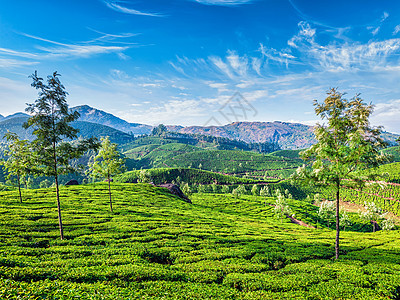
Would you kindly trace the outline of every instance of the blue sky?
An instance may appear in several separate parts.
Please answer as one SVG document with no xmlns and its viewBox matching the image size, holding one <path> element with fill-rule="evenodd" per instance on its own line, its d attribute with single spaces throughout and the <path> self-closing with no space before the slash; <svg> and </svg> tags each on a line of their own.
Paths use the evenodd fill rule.
<svg viewBox="0 0 400 300">
<path fill-rule="evenodd" d="M 316 121 L 312 105 L 312 99 L 323 100 L 329 87 L 337 87 L 351 97 L 360 92 L 363 99 L 376 105 L 372 121 L 373 125 L 382 125 L 389 131 L 400 133 L 400 2 L 383 0 L 343 1 L 281 0 L 85 0 L 53 1 L 5 0 L 0 2 L 0 114 L 7 115 L 22 110 L 36 98 L 36 91 L 30 87 L 31 80 L 27 77 L 36 70 L 42 77 L 58 70 L 69 94 L 68 99 L 70 106 L 85 104 L 110 112 L 132 122 L 151 124 L 201 125 L 215 123 L 228 123 L 221 113 L 221 109 L 237 91 L 245 98 L 244 104 L 251 108 L 248 114 L 236 117 L 242 121 L 285 121 L 312 124 Z"/>
</svg>

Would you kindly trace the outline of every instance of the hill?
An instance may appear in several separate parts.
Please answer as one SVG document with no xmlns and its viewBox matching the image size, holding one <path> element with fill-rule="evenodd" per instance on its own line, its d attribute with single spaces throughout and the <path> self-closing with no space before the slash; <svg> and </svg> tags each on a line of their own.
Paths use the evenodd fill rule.
<svg viewBox="0 0 400 300">
<path fill-rule="evenodd" d="M 195 126 L 185 127 L 181 129 L 178 128 L 179 132 L 185 133 L 209 135 L 240 140 L 250 143 L 264 143 L 262 142 L 276 143 L 283 149 L 304 149 L 309 147 L 316 142 L 314 135 L 312 126 L 296 123 L 291 123 L 275 121 L 276 122 L 236 122 L 222 126 L 213 126 L 207 127 Z M 400 136 L 398 135 L 385 132 L 381 136 L 391 144 L 395 144 L 395 140 Z"/>
<path fill-rule="evenodd" d="M 246 143 L 266 143 L 277 144 L 283 149 L 305 149 L 315 143 L 315 140 L 312 126 L 297 123 L 293 123 L 274 121 L 276 122 L 236 122 L 222 126 L 212 126 L 208 127 L 198 126 L 193 126 L 185 127 L 177 125 L 170 125 L 166 126 L 169 131 L 179 133 L 196 135 L 211 136 L 233 140 L 242 141 Z M 86 105 L 72 107 L 71 110 L 79 112 L 81 116 L 79 121 L 88 122 L 108 126 L 125 133 L 136 135 L 147 135 L 151 133 L 153 126 L 135 123 L 130 123 L 114 115 Z M 384 132 L 382 136 L 391 146 L 396 145 L 395 141 L 400 135 Z M 3 119 L 18 117 L 28 116 L 22 113 L 18 113 Z"/>
<path fill-rule="evenodd" d="M 271 153 L 269 154 L 275 156 L 280 157 L 284 157 L 292 159 L 301 159 L 299 155 L 299 154 L 302 150 L 300 149 L 298 150 L 279 150 Z"/>
<path fill-rule="evenodd" d="M 25 192 L 26 201 L 18 204 L 16 191 L 0 192 L 0 298 L 7 299 L 233 299 L 398 299 L 400 286 L 400 244 L 397 231 L 369 233 L 342 231 L 341 236 L 343 243 L 341 260 L 333 262 L 335 231 L 324 228 L 310 228 L 291 223 L 289 219 L 279 220 L 274 218 L 273 199 L 250 196 L 234 197 L 230 195 L 210 194 L 196 194 L 191 197 L 193 204 L 189 204 L 170 194 L 167 190 L 144 184 L 113 184 L 115 214 L 108 212 L 107 184 L 61 188 L 66 240 L 59 240 L 53 189 L 44 189 Z M 319 215 L 315 206 L 295 200 L 287 200 L 298 219 L 316 227 Z"/>
<path fill-rule="evenodd" d="M 125 133 L 133 134 L 135 135 L 148 134 L 151 132 L 152 126 L 134 123 L 130 123 L 115 116 L 109 113 L 91 107 L 87 105 L 80 106 L 72 107 L 70 111 L 75 111 L 79 112 L 80 116 L 79 121 L 89 122 L 104 125 L 116 129 Z"/>
<path fill-rule="evenodd" d="M 303 164 L 297 160 L 290 159 L 283 157 L 279 157 L 246 151 L 218 150 L 203 150 L 177 155 L 163 161 L 163 166 L 171 167 L 192 168 L 197 168 L 215 172 L 220 172 L 226 174 L 233 174 L 241 176 L 247 175 L 249 178 L 260 179 L 267 175 L 267 177 L 279 177 L 278 173 L 284 170 L 288 170 L 292 172 L 299 166 Z"/>
<path fill-rule="evenodd" d="M 85 138 L 94 137 L 102 137 L 109 136 L 111 141 L 115 143 L 122 144 L 130 142 L 133 140 L 133 136 L 110 127 L 98 124 L 86 122 L 77 121 L 70 124 L 75 128 L 79 130 L 78 136 Z M 23 123 L 27 122 L 28 116 L 16 116 L 11 118 L 7 118 L 0 122 L 0 139 L 6 134 L 8 130 L 15 133 L 22 139 L 33 140 L 32 129 L 27 130 L 22 127 Z"/>
<path fill-rule="evenodd" d="M 185 168 L 154 168 L 147 170 L 135 170 L 119 175 L 115 178 L 115 182 L 130 183 L 137 183 L 140 179 L 142 173 L 146 176 L 148 180 L 155 184 L 172 183 L 170 182 L 183 183 L 187 183 L 191 185 L 206 184 L 213 184 L 213 183 L 222 185 L 229 184 L 248 184 L 257 183 L 260 181 L 244 178 L 240 178 L 202 170 Z M 270 180 L 269 182 L 274 182 Z"/>
<path fill-rule="evenodd" d="M 241 140 L 249 143 L 260 142 L 264 142 L 277 143 L 284 149 L 288 148 L 291 149 L 307 148 L 316 142 L 315 141 L 312 127 L 301 124 L 280 122 L 276 121 L 277 122 L 236 122 L 222 126 L 201 127 L 197 126 L 186 127 L 180 130 L 181 133 L 203 134 Z"/>
<path fill-rule="evenodd" d="M 395 146 L 393 147 L 389 147 L 383 150 L 382 151 L 382 152 L 391 156 L 394 162 L 400 162 L 400 146 Z"/>
</svg>

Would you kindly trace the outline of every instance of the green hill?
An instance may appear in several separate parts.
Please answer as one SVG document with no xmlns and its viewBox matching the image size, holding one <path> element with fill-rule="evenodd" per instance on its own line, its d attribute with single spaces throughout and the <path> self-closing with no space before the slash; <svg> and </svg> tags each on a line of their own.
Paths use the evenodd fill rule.
<svg viewBox="0 0 400 300">
<path fill-rule="evenodd" d="M 299 153 L 304 150 L 280 150 L 270 153 L 270 155 L 281 157 L 284 157 L 292 159 L 300 159 Z"/>
<path fill-rule="evenodd" d="M 400 245 L 398 231 L 369 233 L 346 231 L 341 233 L 342 247 L 341 260 L 334 262 L 334 230 L 314 229 L 291 223 L 288 219 L 280 221 L 273 217 L 273 199 L 250 196 L 244 196 L 237 199 L 230 195 L 196 194 L 191 197 L 193 204 L 189 204 L 170 194 L 165 189 L 143 184 L 113 184 L 115 214 L 108 212 L 107 184 L 61 188 L 61 194 L 66 240 L 59 239 L 54 191 L 45 189 L 24 192 L 25 202 L 21 204 L 17 202 L 17 192 L 0 192 L 0 299 L 398 299 L 400 288 Z M 290 204 L 298 219 L 317 226 L 317 207 L 291 199 Z"/>
<path fill-rule="evenodd" d="M 390 147 L 383 150 L 381 151 L 386 154 L 391 155 L 392 158 L 394 162 L 400 162 L 400 146 L 393 146 L 395 147 Z"/>
<path fill-rule="evenodd" d="M 157 168 L 155 169 L 130 171 L 120 175 L 115 178 L 116 182 L 129 183 L 136 183 L 140 178 L 141 172 L 145 172 L 151 182 L 155 184 L 169 183 L 178 181 L 190 184 L 210 184 L 214 183 L 219 184 L 235 184 L 242 183 L 247 184 L 260 182 L 256 180 L 244 178 L 240 178 L 202 170 L 183 168 Z M 270 180 L 269 182 L 274 182 Z"/>
<path fill-rule="evenodd" d="M 267 173 L 267 176 L 274 176 L 279 174 L 286 170 L 290 173 L 294 171 L 302 163 L 297 160 L 287 158 L 261 154 L 247 151 L 209 150 L 203 150 L 183 154 L 175 156 L 163 161 L 164 166 L 171 167 L 175 167 L 190 168 L 190 167 L 228 174 L 247 175 L 257 179 L 262 179 Z"/>
<path fill-rule="evenodd" d="M 378 172 L 382 173 L 385 175 L 384 179 L 386 180 L 384 181 L 395 183 L 400 183 L 400 162 L 395 162 L 397 163 L 386 164 L 379 167 L 377 168 Z"/>
</svg>

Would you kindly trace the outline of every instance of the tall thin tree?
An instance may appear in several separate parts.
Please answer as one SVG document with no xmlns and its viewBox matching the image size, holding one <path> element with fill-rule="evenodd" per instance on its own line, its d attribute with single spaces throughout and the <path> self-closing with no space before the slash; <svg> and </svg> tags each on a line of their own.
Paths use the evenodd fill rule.
<svg viewBox="0 0 400 300">
<path fill-rule="evenodd" d="M 111 187 L 112 176 L 123 172 L 125 168 L 125 164 L 124 160 L 119 152 L 117 148 L 117 144 L 110 142 L 109 137 L 101 138 L 101 146 L 97 155 L 94 157 L 89 169 L 89 172 L 92 177 L 102 177 L 106 179 L 108 184 L 110 211 L 113 212 L 112 200 Z"/>
<path fill-rule="evenodd" d="M 66 99 L 67 93 L 59 78 L 61 75 L 56 72 L 48 76 L 46 83 L 42 78 L 38 77 L 36 70 L 30 77 L 33 81 L 32 86 L 38 90 L 38 98 L 33 104 L 28 104 L 26 110 L 31 116 L 24 125 L 26 129 L 32 127 L 33 133 L 36 137 L 32 144 L 36 154 L 36 163 L 42 175 L 46 176 L 50 176 L 54 178 L 57 202 L 59 227 L 61 239 L 64 239 L 64 235 L 59 192 L 59 175 L 73 172 L 75 170 L 69 165 L 70 160 L 78 158 L 85 153 L 88 149 L 97 147 L 96 140 L 92 138 L 87 140 L 82 140 L 77 145 L 73 145 L 69 142 L 77 137 L 78 130 L 69 124 L 79 118 L 79 113 L 69 111 Z"/>
<path fill-rule="evenodd" d="M 33 164 L 32 163 L 32 155 L 30 147 L 29 141 L 25 140 L 20 140 L 18 136 L 14 133 L 9 132 L 4 136 L 9 144 L 7 149 L 4 154 L 8 158 L 0 161 L 0 165 L 4 166 L 8 173 L 7 178 L 11 179 L 14 175 L 17 181 L 19 193 L 20 202 L 22 203 L 21 181 L 32 171 Z"/>
<path fill-rule="evenodd" d="M 386 145 L 380 136 L 381 128 L 371 128 L 369 118 L 373 110 L 373 106 L 367 104 L 357 95 L 351 99 L 345 99 L 343 94 L 333 87 L 327 93 L 327 97 L 322 104 L 314 101 L 316 115 L 326 122 L 326 124 L 317 124 L 314 131 L 317 143 L 299 154 L 303 159 L 312 161 L 312 168 L 300 167 L 292 178 L 307 184 L 315 184 L 325 186 L 331 186 L 335 192 L 336 208 L 335 214 L 336 222 L 335 259 L 339 258 L 340 212 L 340 191 L 343 185 L 362 187 L 367 180 L 376 178 L 377 174 L 373 172 L 359 172 L 369 167 L 374 167 L 385 161 L 386 157 L 379 152 Z"/>
</svg>

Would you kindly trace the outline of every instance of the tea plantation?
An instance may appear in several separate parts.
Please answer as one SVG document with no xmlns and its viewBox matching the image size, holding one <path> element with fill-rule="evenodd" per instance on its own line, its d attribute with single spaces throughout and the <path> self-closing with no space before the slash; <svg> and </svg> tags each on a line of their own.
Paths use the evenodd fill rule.
<svg viewBox="0 0 400 300">
<path fill-rule="evenodd" d="M 107 184 L 64 187 L 60 190 L 66 239 L 61 241 L 59 237 L 54 191 L 50 189 L 24 190 L 24 203 L 19 203 L 16 191 L 0 191 L 0 299 L 400 299 L 400 246 L 399 231 L 381 231 L 374 233 L 347 231 L 341 233 L 342 252 L 339 261 L 334 261 L 334 231 L 318 223 L 317 207 L 302 201 L 290 200 L 289 203 L 297 218 L 317 228 L 310 228 L 291 223 L 289 219 L 280 220 L 273 217 L 273 199 L 246 195 L 236 198 L 229 194 L 195 194 L 191 196 L 192 205 L 172 195 L 165 189 L 146 184 L 113 184 L 114 214 L 108 211 Z"/>
</svg>

